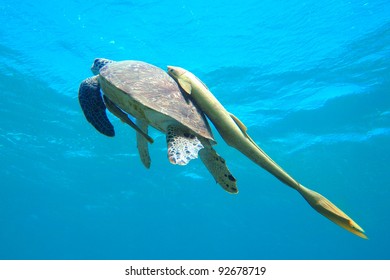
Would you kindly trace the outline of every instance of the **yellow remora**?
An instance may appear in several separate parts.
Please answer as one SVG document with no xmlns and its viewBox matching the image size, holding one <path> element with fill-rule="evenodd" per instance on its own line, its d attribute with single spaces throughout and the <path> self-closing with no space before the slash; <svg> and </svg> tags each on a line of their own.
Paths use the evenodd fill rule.
<svg viewBox="0 0 390 280">
<path fill-rule="evenodd" d="M 211 121 L 227 144 L 235 148 L 257 164 L 272 174 L 285 184 L 298 191 L 315 210 L 335 223 L 354 234 L 362 238 L 367 239 L 363 229 L 341 210 L 326 198 L 320 194 L 305 187 L 299 183 L 294 179 L 268 156 L 251 138 L 247 133 L 247 129 L 243 123 L 236 117 L 227 111 L 202 82 L 194 75 L 190 72 L 180 67 L 168 66 L 168 74 L 175 79 L 182 89 L 192 97 L 195 102 Z"/>
</svg>

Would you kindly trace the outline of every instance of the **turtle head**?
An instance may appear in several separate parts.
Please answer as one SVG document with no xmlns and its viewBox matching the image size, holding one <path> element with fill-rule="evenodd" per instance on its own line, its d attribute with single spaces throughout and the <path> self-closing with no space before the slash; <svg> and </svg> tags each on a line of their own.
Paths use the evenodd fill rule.
<svg viewBox="0 0 390 280">
<path fill-rule="evenodd" d="M 173 78 L 177 80 L 177 79 L 185 73 L 187 72 L 186 70 L 180 67 L 172 66 L 167 66 L 168 70 L 168 74 Z"/>
<path fill-rule="evenodd" d="M 94 75 L 98 75 L 100 71 L 101 68 L 110 63 L 114 62 L 113 60 L 109 60 L 104 58 L 96 58 L 93 63 L 91 67 L 91 69 Z"/>
</svg>

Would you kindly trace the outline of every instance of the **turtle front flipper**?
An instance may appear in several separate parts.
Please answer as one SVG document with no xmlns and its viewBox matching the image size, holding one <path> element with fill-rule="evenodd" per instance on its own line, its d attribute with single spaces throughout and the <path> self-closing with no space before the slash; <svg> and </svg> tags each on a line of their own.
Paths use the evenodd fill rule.
<svg viewBox="0 0 390 280">
<path fill-rule="evenodd" d="M 136 123 L 137 125 L 143 133 L 144 134 L 142 134 L 137 131 L 136 136 L 137 142 L 137 146 L 141 160 L 145 167 L 149 169 L 151 164 L 151 161 L 148 148 L 148 143 L 144 135 L 147 135 L 148 131 L 148 123 L 142 120 L 138 119 L 137 118 Z"/>
<path fill-rule="evenodd" d="M 186 130 L 184 130 L 180 127 L 174 126 L 170 125 L 172 126 L 168 126 L 166 138 L 168 147 L 168 155 L 169 161 L 173 164 L 182 165 L 186 165 L 189 161 L 198 157 L 198 152 L 204 147 L 199 140 L 195 135 L 191 133 Z"/>
<path fill-rule="evenodd" d="M 98 81 L 97 76 L 93 76 L 95 77 L 88 78 L 81 83 L 79 89 L 79 94 L 78 96 L 80 105 L 85 116 L 88 122 L 89 122 L 101 133 L 112 138 L 115 134 L 114 127 L 110 122 L 107 116 L 106 111 L 106 107 L 103 101 L 102 97 L 100 93 L 100 87 Z"/>
<path fill-rule="evenodd" d="M 212 148 L 210 144 L 205 143 L 203 142 L 205 148 L 200 151 L 199 154 L 202 161 L 205 165 L 218 184 L 222 186 L 224 190 L 228 192 L 233 194 L 237 194 L 238 190 L 236 184 L 236 180 L 229 170 L 224 159 Z"/>
</svg>

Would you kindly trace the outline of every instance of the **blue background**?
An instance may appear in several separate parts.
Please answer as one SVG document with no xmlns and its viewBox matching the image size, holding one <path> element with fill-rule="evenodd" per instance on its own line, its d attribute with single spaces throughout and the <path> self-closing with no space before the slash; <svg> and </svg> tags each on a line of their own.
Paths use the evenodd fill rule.
<svg viewBox="0 0 390 280">
<path fill-rule="evenodd" d="M 243 0 L 239 1 L 100 1 L 10 1 L 0 0 L 0 259 L 389 259 L 390 134 L 390 2 L 385 0 L 345 1 L 340 0 L 320 1 Z M 171 165 L 167 160 L 165 136 L 153 129 L 150 133 L 156 142 L 150 148 L 152 163 L 150 171 L 144 168 L 137 155 L 134 131 L 110 115 L 117 132 L 113 139 L 101 135 L 85 120 L 78 103 L 77 93 L 80 82 L 91 75 L 90 66 L 96 56 L 117 60 L 132 59 L 145 61 L 166 69 L 166 65 L 178 65 L 190 70 L 203 80 L 222 103 L 246 124 L 252 137 L 264 150 L 301 183 L 327 196 L 365 229 L 370 239 L 363 240 L 340 228 L 318 214 L 296 193 L 225 144 L 217 134 L 217 148 L 238 180 L 239 195 L 230 195 L 217 186 L 199 159 L 184 167 Z"/>
</svg>

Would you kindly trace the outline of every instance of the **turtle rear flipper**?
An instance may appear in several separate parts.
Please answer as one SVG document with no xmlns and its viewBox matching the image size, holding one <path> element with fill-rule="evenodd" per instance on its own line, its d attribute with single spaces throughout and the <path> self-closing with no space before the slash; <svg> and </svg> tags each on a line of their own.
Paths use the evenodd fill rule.
<svg viewBox="0 0 390 280">
<path fill-rule="evenodd" d="M 100 93 L 100 89 L 98 81 L 97 76 L 93 76 L 95 77 L 88 78 L 81 83 L 79 89 L 79 94 L 78 96 L 80 105 L 85 116 L 88 121 L 101 133 L 112 138 L 115 134 L 114 127 L 110 122 L 107 116 L 106 111 L 106 107 L 103 101 L 102 97 Z"/>
<path fill-rule="evenodd" d="M 229 170 L 224 159 L 210 146 L 212 145 L 207 145 L 207 143 L 204 143 L 205 148 L 200 151 L 199 154 L 202 161 L 207 168 L 218 184 L 222 186 L 223 189 L 230 193 L 234 194 L 238 194 L 238 189 L 236 184 L 236 180 Z"/>
</svg>

